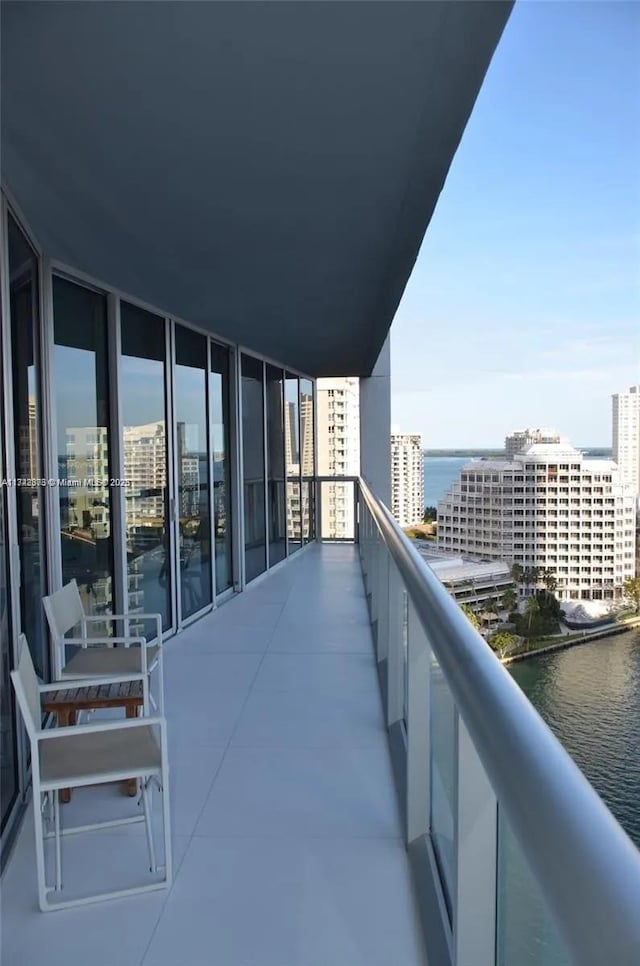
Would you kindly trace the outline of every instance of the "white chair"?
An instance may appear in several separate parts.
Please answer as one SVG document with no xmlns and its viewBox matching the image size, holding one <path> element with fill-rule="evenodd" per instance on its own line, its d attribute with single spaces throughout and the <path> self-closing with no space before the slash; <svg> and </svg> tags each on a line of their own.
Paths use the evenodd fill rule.
<svg viewBox="0 0 640 966">
<path fill-rule="evenodd" d="M 162 717 L 143 717 L 115 722 L 108 720 L 85 726 L 43 729 L 40 696 L 48 691 L 60 689 L 60 683 L 48 686 L 38 684 L 26 639 L 20 634 L 18 667 L 11 675 L 17 699 L 30 742 L 32 769 L 33 803 L 39 905 L 42 912 L 169 887 L 172 875 L 166 723 Z M 150 872 L 155 878 L 150 882 L 120 890 L 50 902 L 49 894 L 62 892 L 62 836 L 128 824 L 145 821 Z M 115 782 L 133 777 L 140 779 L 143 815 L 62 829 L 59 790 L 69 786 L 76 787 Z M 162 791 L 164 854 L 164 865 L 157 865 L 151 817 L 151 794 L 148 786 L 151 779 L 157 779 Z M 55 885 L 47 886 L 45 862 L 45 838 L 53 838 L 55 847 Z M 43 813 L 45 802 L 53 813 L 53 832 L 45 834 Z M 113 682 L 143 678 L 140 674 L 132 677 L 117 676 L 108 679 Z M 83 682 L 86 686 L 104 684 L 104 677 Z"/>
<path fill-rule="evenodd" d="M 106 675 L 144 673 L 144 710 L 148 713 L 148 700 L 162 714 L 164 709 L 163 655 L 162 642 L 162 620 L 160 614 L 140 614 L 120 615 L 114 614 L 86 615 L 75 579 L 60 589 L 42 600 L 54 647 L 54 676 L 57 681 L 67 678 L 81 679 Z M 107 623 L 122 622 L 141 619 L 152 620 L 156 623 L 156 637 L 154 643 L 149 645 L 145 636 L 132 636 L 94 637 L 88 636 L 87 625 L 94 623 Z M 158 695 L 156 700 L 151 693 L 150 684 L 151 674 L 158 668 Z M 80 637 L 66 637 L 67 632 L 80 626 Z M 66 653 L 67 647 L 73 647 L 76 651 L 67 662 Z"/>
</svg>

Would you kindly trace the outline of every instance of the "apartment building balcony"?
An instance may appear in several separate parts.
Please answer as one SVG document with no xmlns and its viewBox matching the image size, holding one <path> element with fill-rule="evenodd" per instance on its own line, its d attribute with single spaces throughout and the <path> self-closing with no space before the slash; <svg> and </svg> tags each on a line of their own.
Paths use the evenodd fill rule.
<svg viewBox="0 0 640 966">
<path fill-rule="evenodd" d="M 520 966 L 559 930 L 580 966 L 635 965 L 640 944 L 635 896 L 640 892 L 638 855 L 564 752 L 390 517 L 388 330 L 511 4 L 164 4 L 2 4 L 2 242 L 11 241 L 1 265 L 1 471 L 11 470 L 21 413 L 13 397 L 36 379 L 42 446 L 37 477 L 51 477 L 71 463 L 76 415 L 100 441 L 100 459 L 77 458 L 77 474 L 125 477 L 124 428 L 167 423 L 161 496 L 149 494 L 163 539 L 130 561 L 126 494 L 105 495 L 83 494 L 71 528 L 67 498 L 47 487 L 36 508 L 47 534 L 40 567 L 28 568 L 21 507 L 13 493 L 0 493 L 0 590 L 3 726 L 20 753 L 12 763 L 13 794 L 2 801 L 2 842 L 16 836 L 2 879 L 2 950 L 8 962 L 140 966 L 388 964 L 446 966 Z M 129 571 L 138 561 L 146 599 L 163 608 L 167 631 L 165 671 L 176 875 L 169 892 L 43 915 L 37 914 L 31 824 L 20 820 L 30 793 L 29 763 L 8 680 L 23 629 L 47 676 L 47 642 L 30 636 L 40 599 L 76 576 L 86 605 L 128 607 Z M 313 545 L 322 510 L 312 481 L 314 378 L 337 375 L 360 376 L 361 454 L 366 483 L 353 481 L 356 547 Z M 82 836 L 67 839 L 64 888 L 110 886 L 109 877 L 146 865 L 144 835 L 108 832 L 86 849 Z M 130 804 L 114 789 L 74 794 L 62 822 Z M 23 279 L 32 292 L 27 317 L 14 317 L 25 300 L 12 298 Z M 25 354 L 19 326 L 30 332 L 35 352 Z M 69 449 L 55 452 L 61 424 Z M 482 547 L 497 535 L 488 518 Z M 213 499 L 223 471 L 225 496 Z"/>
</svg>

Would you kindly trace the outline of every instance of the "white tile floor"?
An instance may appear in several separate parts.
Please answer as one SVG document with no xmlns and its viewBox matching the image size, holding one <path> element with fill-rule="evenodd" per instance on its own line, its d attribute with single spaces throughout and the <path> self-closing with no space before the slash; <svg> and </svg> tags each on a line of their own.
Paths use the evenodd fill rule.
<svg viewBox="0 0 640 966">
<path fill-rule="evenodd" d="M 314 545 L 166 645 L 165 674 L 172 784 L 175 877 L 172 890 L 43 915 L 37 911 L 32 822 L 28 815 L 2 881 L 2 929 L 0 962 L 18 966 L 319 966 L 423 966 L 424 959 L 394 790 L 360 571 L 355 547 Z M 73 837 L 65 842 L 66 874 L 93 878 L 117 874 L 120 864 L 135 874 L 146 866 L 142 825 L 125 832 Z M 111 810 L 137 806 L 116 788 L 77 791 L 65 814 L 71 824 L 92 805 Z"/>
</svg>

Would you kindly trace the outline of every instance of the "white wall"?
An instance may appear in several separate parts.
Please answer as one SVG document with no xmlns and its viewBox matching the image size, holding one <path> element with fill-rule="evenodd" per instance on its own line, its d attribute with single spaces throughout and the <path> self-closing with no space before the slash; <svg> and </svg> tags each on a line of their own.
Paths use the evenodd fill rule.
<svg viewBox="0 0 640 966">
<path fill-rule="evenodd" d="M 388 335 L 379 356 L 371 376 L 360 380 L 360 445 L 361 475 L 386 506 L 391 508 L 391 471 L 390 448 L 391 409 L 390 394 L 390 335 Z"/>
</svg>

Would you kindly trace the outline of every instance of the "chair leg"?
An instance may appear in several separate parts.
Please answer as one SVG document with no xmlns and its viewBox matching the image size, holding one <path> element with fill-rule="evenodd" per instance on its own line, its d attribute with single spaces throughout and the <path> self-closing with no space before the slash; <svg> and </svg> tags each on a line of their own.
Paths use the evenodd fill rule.
<svg viewBox="0 0 640 966">
<path fill-rule="evenodd" d="M 163 662 L 163 650 L 162 645 L 160 645 L 157 662 L 158 670 L 159 705 L 158 710 L 160 715 L 164 715 L 164 685 Z"/>
<path fill-rule="evenodd" d="M 169 888 L 172 882 L 172 853 L 170 807 L 169 774 L 168 767 L 168 753 L 166 737 L 166 730 L 163 728 L 161 742 L 162 746 L 161 750 L 162 758 L 162 770 L 160 778 L 162 793 L 162 813 L 164 840 L 165 866 L 165 880 Z"/>
<path fill-rule="evenodd" d="M 44 834 L 42 814 L 42 797 L 39 788 L 34 785 L 33 796 L 34 823 L 35 846 L 38 887 L 39 907 L 42 912 L 46 911 L 48 907 L 47 900 L 47 891 L 45 865 L 44 844 Z"/>
<path fill-rule="evenodd" d="M 62 887 L 62 871 L 61 848 L 60 806 L 60 795 L 58 790 L 53 791 L 54 820 L 55 836 L 55 862 L 56 870 L 55 887 L 56 891 L 61 891 Z"/>
<path fill-rule="evenodd" d="M 143 777 L 141 781 L 145 826 L 150 864 L 150 871 L 154 874 L 157 870 L 157 866 L 151 821 L 151 813 L 150 798 L 148 788 L 148 778 Z"/>
</svg>

